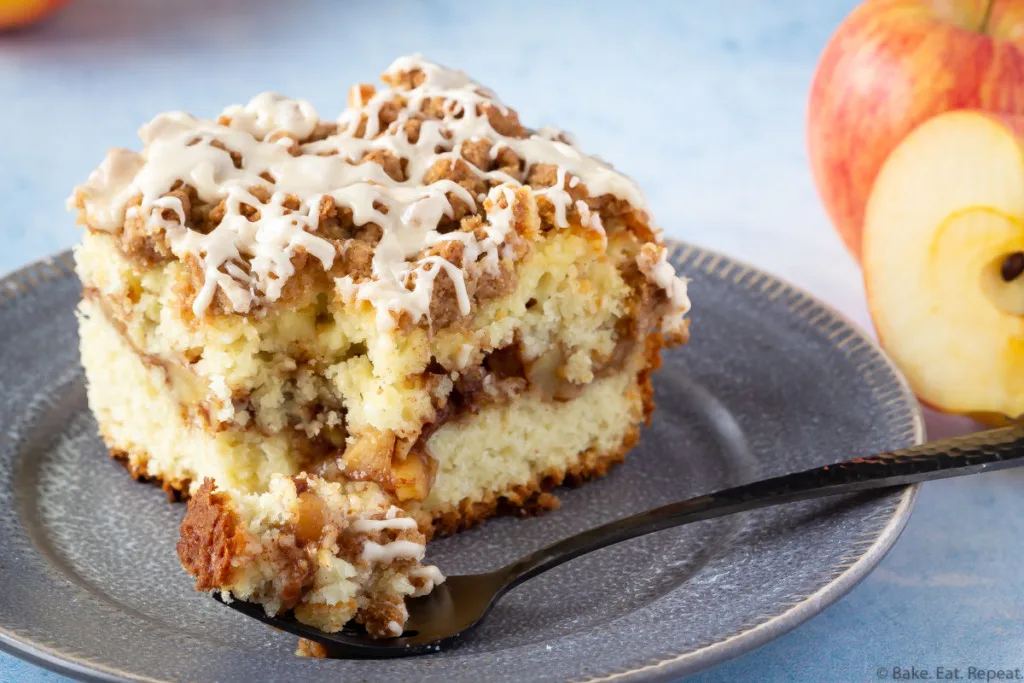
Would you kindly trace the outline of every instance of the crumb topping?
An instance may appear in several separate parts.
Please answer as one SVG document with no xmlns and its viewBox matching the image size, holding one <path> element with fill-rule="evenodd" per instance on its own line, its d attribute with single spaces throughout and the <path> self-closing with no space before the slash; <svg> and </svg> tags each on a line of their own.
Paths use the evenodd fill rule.
<svg viewBox="0 0 1024 683">
<path fill-rule="evenodd" d="M 231 597 L 261 603 L 269 615 L 295 609 L 296 619 L 327 631 L 336 631 L 353 616 L 374 636 L 400 636 L 407 617 L 405 598 L 426 595 L 446 579 L 436 567 L 419 563 L 425 555 L 425 538 L 416 521 L 399 508 L 388 504 L 378 487 L 351 482 L 341 485 L 304 474 L 293 477 L 276 476 L 266 493 L 258 495 L 216 490 L 213 480 L 207 478 L 190 501 L 177 549 L 182 565 L 195 577 L 198 590 L 218 590 Z"/>
<path fill-rule="evenodd" d="M 232 570 L 232 558 L 243 552 L 246 543 L 237 514 L 227 507 L 225 494 L 216 491 L 214 481 L 207 478 L 190 499 L 188 505 L 188 514 L 182 524 L 176 550 L 182 564 L 196 579 L 197 590 L 211 590 L 229 582 Z"/>
<path fill-rule="evenodd" d="M 686 282 L 677 276 L 674 269 L 667 258 L 667 249 L 661 244 L 645 243 L 635 259 L 642 274 L 650 281 L 665 291 L 673 311 L 662 320 L 662 330 L 667 334 L 680 336 L 687 326 L 684 317 L 690 308 Z"/>
<path fill-rule="evenodd" d="M 414 56 L 397 59 L 382 76 L 389 89 L 357 84 L 349 93 L 349 106 L 334 123 L 321 120 L 311 103 L 265 92 L 244 105 L 229 106 L 215 121 L 180 112 L 162 113 L 141 129 L 143 153 L 116 148 L 68 201 L 87 227 L 120 235 L 122 244 L 148 261 L 182 259 L 198 280 L 190 305 L 195 316 L 204 316 L 215 301 L 226 311 L 247 314 L 281 298 L 299 269 L 317 267 L 334 278 L 339 296 L 370 302 L 376 311 L 378 327 L 389 330 L 405 314 L 415 323 L 433 316 L 434 288 L 449 290 L 452 306 L 460 316 L 469 314 L 479 283 L 507 279 L 509 262 L 525 254 L 522 244 L 536 228 L 529 211 L 560 229 L 574 225 L 603 237 L 607 220 L 614 218 L 628 225 L 648 223 L 645 200 L 634 182 L 599 159 L 583 154 L 568 135 L 552 128 L 528 129 L 492 92 L 462 73 Z M 673 301 L 685 300 L 685 284 L 660 265 L 651 272 Z"/>
</svg>

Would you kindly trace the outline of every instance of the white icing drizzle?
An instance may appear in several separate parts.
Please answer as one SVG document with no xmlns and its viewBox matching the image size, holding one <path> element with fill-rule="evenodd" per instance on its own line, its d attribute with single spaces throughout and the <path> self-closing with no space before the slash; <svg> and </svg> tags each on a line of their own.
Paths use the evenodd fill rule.
<svg viewBox="0 0 1024 683">
<path fill-rule="evenodd" d="M 555 209 L 555 223 L 557 227 L 563 228 L 568 227 L 567 214 L 567 209 L 572 203 L 572 197 L 565 190 L 565 179 L 566 171 L 564 167 L 558 166 L 556 174 L 556 181 L 554 185 L 534 192 L 536 196 L 544 196 L 551 202 Z"/>
<path fill-rule="evenodd" d="M 409 517 L 393 517 L 378 520 L 370 519 L 358 519 L 353 521 L 350 526 L 353 531 L 359 533 L 369 533 L 381 531 L 386 529 L 403 530 L 410 530 L 418 528 L 415 520 Z"/>
<path fill-rule="evenodd" d="M 429 594 L 436 586 L 442 584 L 446 578 L 443 574 L 436 566 L 428 565 L 420 565 L 412 569 L 409 573 L 410 579 L 419 579 L 419 585 L 415 587 L 412 597 L 418 597 Z"/>
<path fill-rule="evenodd" d="M 292 100 L 275 93 L 263 93 L 256 96 L 246 106 L 234 105 L 224 110 L 224 115 L 232 118 L 232 127 L 245 131 L 256 137 L 264 137 L 275 131 L 284 131 L 296 139 L 303 139 L 311 135 L 320 119 L 312 104 L 304 100 Z"/>
<path fill-rule="evenodd" d="M 688 298 L 686 281 L 676 276 L 674 269 L 667 259 L 667 252 L 663 247 L 658 249 L 656 258 L 651 258 L 651 251 L 655 250 L 645 248 L 652 245 L 645 245 L 637 259 L 638 265 L 643 273 L 654 283 L 666 291 L 673 306 L 679 308 L 684 313 L 689 311 L 690 303 Z"/>
<path fill-rule="evenodd" d="M 364 544 L 362 555 L 363 560 L 372 563 L 390 563 L 397 559 L 407 559 L 421 560 L 425 554 L 425 545 L 406 540 L 398 540 L 383 544 L 367 540 Z"/>
<path fill-rule="evenodd" d="M 637 265 L 643 274 L 652 282 L 663 289 L 667 294 L 672 310 L 663 320 L 662 327 L 667 332 L 673 332 L 680 331 L 684 326 L 683 316 L 690 310 L 690 302 L 687 290 L 687 281 L 677 276 L 674 269 L 668 260 L 666 248 L 662 245 L 644 244 L 636 258 Z"/>
<path fill-rule="evenodd" d="M 133 179 L 146 162 L 141 155 L 131 150 L 116 148 L 109 150 L 107 156 L 98 168 L 91 173 L 87 181 L 76 189 L 74 195 L 67 200 L 67 209 L 74 210 L 77 196 L 86 197 L 86 217 L 91 226 L 99 230 L 113 231 L 120 227 L 123 217 L 124 206 L 134 193 Z"/>
<path fill-rule="evenodd" d="M 564 132 L 545 127 L 519 138 L 498 134 L 487 115 L 489 107 L 507 116 L 509 110 L 489 91 L 462 73 L 414 56 L 398 58 L 385 73 L 394 82 L 409 72 L 421 72 L 423 81 L 409 90 L 355 86 L 350 93 L 350 107 L 338 118 L 339 130 L 325 139 L 299 144 L 316 130 L 320 121 L 311 103 L 271 93 L 259 94 L 246 105 L 227 107 L 220 122 L 200 119 L 179 111 L 161 115 L 142 128 L 143 154 L 115 149 L 68 202 L 82 209 L 87 223 L 95 229 L 117 231 L 126 219 L 143 220 L 147 231 L 164 231 L 174 256 L 199 260 L 205 280 L 192 305 L 196 316 L 203 316 L 220 290 L 235 312 L 247 313 L 263 302 L 276 302 L 294 271 L 292 260 L 302 250 L 330 269 L 337 255 L 335 244 L 317 234 L 322 203 L 329 197 L 339 209 L 350 209 L 355 226 L 376 223 L 383 231 L 372 257 L 372 278 L 358 283 L 348 276 L 335 280 L 340 296 L 372 303 L 382 329 L 394 326 L 393 312 L 407 312 L 415 323 L 428 315 L 435 279 L 443 270 L 454 284 L 460 313 L 469 314 L 471 302 L 466 276 L 498 271 L 501 259 L 511 256 L 506 240 L 512 228 L 514 189 L 522 184 L 501 170 L 483 171 L 466 162 L 471 171 L 494 185 L 486 196 L 475 197 L 451 179 L 425 184 L 424 176 L 440 160 L 459 161 L 464 143 L 488 139 L 491 159 L 510 149 L 529 167 L 537 163 L 555 165 L 558 179 L 553 186 L 533 191 L 553 204 L 557 226 L 568 227 L 567 211 L 574 207 L 586 227 L 604 233 L 599 216 L 565 190 L 583 183 L 591 197 L 609 194 L 645 211 L 646 202 L 634 182 L 595 157 L 585 155 Z M 180 199 L 167 195 L 178 180 L 194 187 L 200 200 L 212 205 L 224 201 L 224 218 L 208 235 L 192 229 Z M 442 234 L 437 229 L 442 217 L 453 217 L 454 198 L 474 209 L 484 201 L 486 239 L 459 230 Z M 411 259 L 428 248 L 456 239 L 464 245 L 463 268 L 435 255 Z M 444 118 L 421 120 L 417 142 L 409 141 L 404 125 L 427 104 L 441 100 Z M 386 151 L 403 161 L 406 180 L 394 181 L 379 163 L 361 161 L 367 153 Z M 388 104 L 398 103 L 397 119 L 380 131 L 379 113 Z M 674 286 L 658 269 L 659 285 L 671 291 Z"/>
<path fill-rule="evenodd" d="M 433 586 L 442 584 L 446 578 L 442 572 L 436 566 L 430 565 L 423 565 L 415 567 L 410 571 L 410 575 L 415 578 L 421 578 L 426 580 Z"/>
</svg>

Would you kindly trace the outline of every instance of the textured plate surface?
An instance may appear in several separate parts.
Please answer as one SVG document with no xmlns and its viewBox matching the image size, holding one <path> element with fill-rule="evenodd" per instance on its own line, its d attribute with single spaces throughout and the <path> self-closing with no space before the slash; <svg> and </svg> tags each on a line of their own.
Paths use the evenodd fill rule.
<svg viewBox="0 0 1024 683">
<path fill-rule="evenodd" d="M 195 593 L 173 550 L 184 505 L 168 505 L 159 489 L 135 483 L 108 457 L 86 406 L 73 312 L 79 288 L 65 253 L 0 281 L 0 647 L 54 669 L 87 679 L 375 681 L 660 680 L 691 672 L 755 647 L 805 621 L 852 588 L 884 556 L 909 518 L 916 488 L 796 504 L 669 530 L 594 553 L 534 579 L 507 596 L 473 638 L 457 649 L 431 657 L 382 661 L 318 661 L 293 657 L 296 641 Z M 562 509 L 537 519 L 494 519 L 481 528 L 432 544 L 427 557 L 450 574 L 490 569 L 547 543 L 617 517 L 720 488 L 921 441 L 923 430 L 916 404 L 902 380 L 872 343 L 818 301 L 759 271 L 697 248 L 676 243 L 672 258 L 691 281 L 693 339 L 686 348 L 668 353 L 655 382 L 658 409 L 640 444 L 608 478 L 562 493 Z"/>
</svg>

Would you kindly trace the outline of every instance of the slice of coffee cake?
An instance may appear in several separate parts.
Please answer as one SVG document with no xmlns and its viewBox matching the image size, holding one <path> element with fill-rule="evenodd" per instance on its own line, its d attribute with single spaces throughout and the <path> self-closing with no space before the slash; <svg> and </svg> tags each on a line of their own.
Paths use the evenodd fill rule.
<svg viewBox="0 0 1024 683">
<path fill-rule="evenodd" d="M 605 163 L 583 153 L 567 135 L 551 128 L 529 129 L 495 95 L 463 74 L 413 56 L 397 60 L 383 76 L 389 87 L 355 86 L 337 122 L 322 121 L 309 103 L 266 93 L 209 121 L 178 112 L 159 116 L 141 129 L 144 151 L 114 150 L 70 200 L 87 232 L 75 255 L 84 292 L 79 327 L 90 404 L 108 447 L 136 477 L 154 479 L 175 495 L 194 495 L 208 477 L 226 497 L 266 493 L 277 475 L 308 473 L 330 483 L 371 482 L 429 536 L 457 531 L 501 510 L 539 510 L 556 502 L 546 491 L 563 482 L 602 474 L 629 450 L 652 411 L 650 373 L 659 366 L 661 347 L 686 341 L 687 285 L 676 277 L 637 185 Z"/>
</svg>

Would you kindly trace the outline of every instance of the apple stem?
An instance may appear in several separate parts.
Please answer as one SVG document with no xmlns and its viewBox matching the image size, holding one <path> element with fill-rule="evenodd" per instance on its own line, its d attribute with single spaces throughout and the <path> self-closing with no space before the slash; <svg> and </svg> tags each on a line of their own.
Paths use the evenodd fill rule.
<svg viewBox="0 0 1024 683">
<path fill-rule="evenodd" d="M 983 34 L 987 33 L 988 26 L 992 10 L 996 0 L 988 0 L 981 24 L 979 28 L 979 32 Z"/>
</svg>

